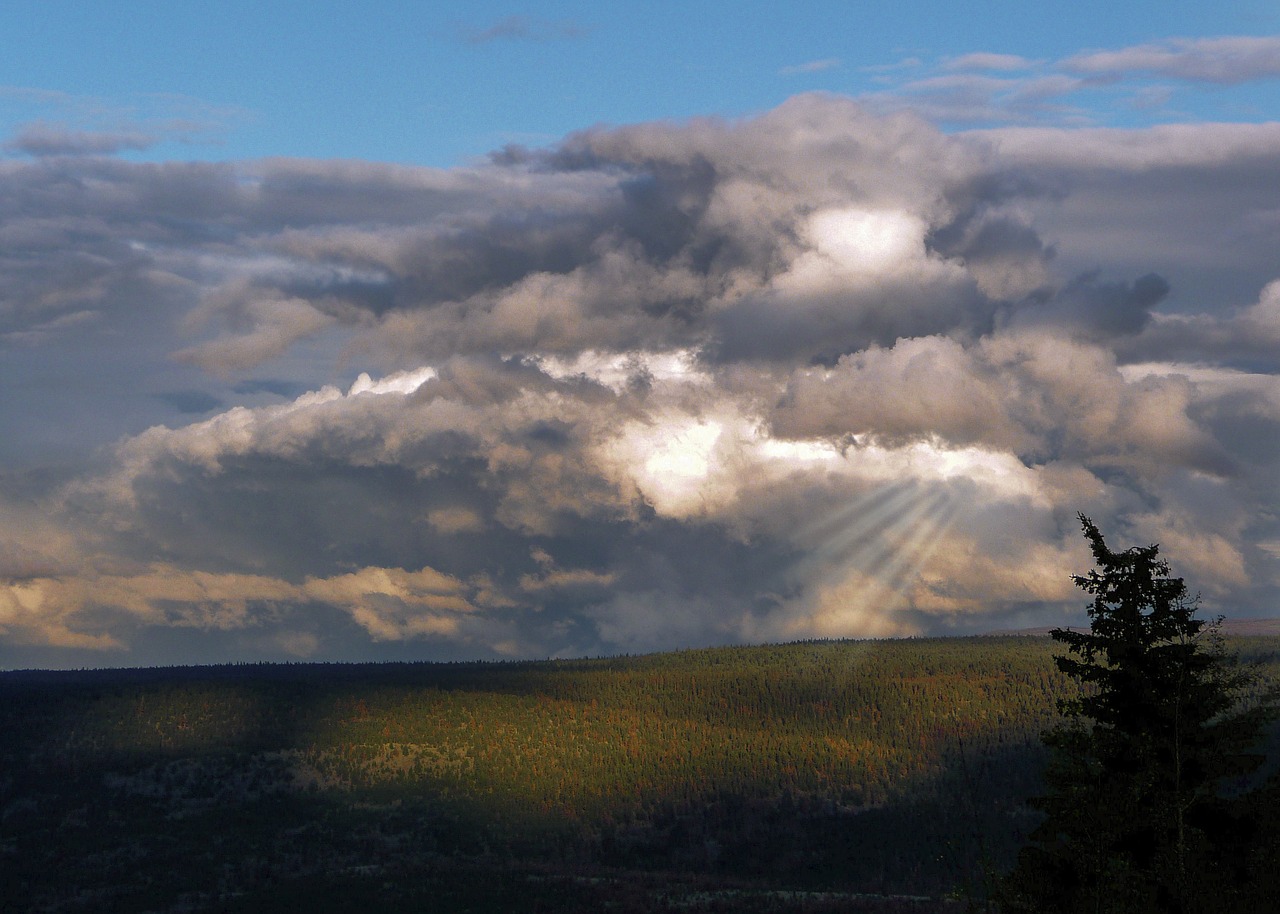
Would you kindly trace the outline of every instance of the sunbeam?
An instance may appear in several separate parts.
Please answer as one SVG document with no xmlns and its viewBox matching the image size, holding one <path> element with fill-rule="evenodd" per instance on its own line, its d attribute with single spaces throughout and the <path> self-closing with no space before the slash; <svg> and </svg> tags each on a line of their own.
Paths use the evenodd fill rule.
<svg viewBox="0 0 1280 914">
<path fill-rule="evenodd" d="M 822 541 L 805 543 L 809 547 L 808 556 L 797 565 L 802 572 L 825 568 L 854 566 L 865 569 L 881 562 L 904 530 L 910 529 L 924 516 L 935 510 L 936 503 L 943 497 L 940 493 L 927 491 L 917 483 L 894 485 L 897 491 L 867 511 L 846 518 L 842 526 L 830 530 Z"/>
<path fill-rule="evenodd" d="M 928 487 L 915 480 L 882 487 L 813 520 L 794 535 L 797 543 L 805 548 L 806 554 L 790 570 L 807 594 L 800 615 L 789 620 L 785 628 L 792 635 L 806 630 L 830 636 L 905 634 L 891 616 L 902 607 L 904 595 L 954 524 L 961 506 L 948 486 Z"/>
<path fill-rule="evenodd" d="M 848 529 L 851 517 L 859 517 L 869 520 L 892 513 L 893 509 L 918 493 L 918 485 L 912 480 L 881 486 L 864 493 L 857 498 L 816 517 L 796 532 L 795 537 L 796 541 L 810 550 L 824 544 L 839 530 Z"/>
</svg>

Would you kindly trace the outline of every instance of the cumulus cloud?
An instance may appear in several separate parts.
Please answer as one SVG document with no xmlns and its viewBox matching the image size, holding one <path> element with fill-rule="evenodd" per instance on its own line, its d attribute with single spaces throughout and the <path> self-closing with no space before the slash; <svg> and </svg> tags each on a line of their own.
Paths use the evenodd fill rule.
<svg viewBox="0 0 1280 914">
<path fill-rule="evenodd" d="M 56 390 L 78 371 L 78 409 L 107 416 L 132 392 L 165 417 L 128 413 L 93 457 L 46 474 L 0 474 L 0 626 L 14 643 L 126 651 L 148 631 L 255 633 L 280 652 L 343 652 L 336 631 L 368 654 L 410 644 L 430 656 L 551 656 L 783 638 L 920 634 L 1060 621 L 1077 607 L 1068 576 L 1089 563 L 1073 517 L 1085 510 L 1118 542 L 1167 541 L 1171 560 L 1226 610 L 1264 612 L 1280 580 L 1276 494 L 1280 304 L 1274 260 L 1280 137 L 1269 125 L 1197 125 L 1137 130 L 1011 128 L 947 135 L 912 113 L 881 114 L 847 99 L 809 94 L 752 118 L 591 128 L 545 150 L 505 149 L 486 162 L 450 170 L 283 160 L 249 164 L 138 165 L 88 156 L 0 166 L 0 335 L 3 415 L 29 423 L 36 386 Z M 1019 61 L 977 58 L 953 64 L 956 80 L 1016 72 Z"/>
</svg>

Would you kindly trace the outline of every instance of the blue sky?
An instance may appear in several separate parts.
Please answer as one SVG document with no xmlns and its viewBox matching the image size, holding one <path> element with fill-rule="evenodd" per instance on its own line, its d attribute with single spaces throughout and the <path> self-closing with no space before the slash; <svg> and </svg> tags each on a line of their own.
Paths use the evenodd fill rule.
<svg viewBox="0 0 1280 914">
<path fill-rule="evenodd" d="M 40 120 L 76 128 L 166 140 L 125 156 L 146 159 L 238 159 L 277 156 L 334 157 L 448 166 L 510 143 L 542 146 L 585 126 L 710 115 L 740 116 L 767 110 L 797 92 L 818 90 L 853 95 L 892 92 L 911 82 L 951 74 L 947 63 L 979 52 L 1023 57 L 1031 67 L 995 74 L 1018 79 L 1061 73 L 1061 62 L 1089 50 L 1114 50 L 1176 38 L 1270 35 L 1280 29 L 1280 16 L 1272 3 L 988 3 L 979 17 L 962 4 L 930 2 L 674 3 L 627 4 L 551 3 L 148 3 L 13 2 L 0 9 L 6 52 L 0 62 L 0 124 Z M 1118 84 L 1068 95 L 1073 115 L 1113 126 L 1188 119 L 1256 120 L 1276 116 L 1275 86 L 1199 84 L 1149 74 L 1130 74 Z M 1146 107 L 1130 104 L 1145 89 Z"/>
<path fill-rule="evenodd" d="M 1089 514 L 1115 546 L 1156 542 L 1209 611 L 1239 618 L 1275 616 L 1280 582 L 1280 13 L 1272 3 L 985 3 L 854 3 L 453 4 L 6 2 L 0 12 L 0 532 L 0 667 L 120 665 L 286 659 L 436 659 L 574 656 L 780 640 L 966 633 L 1080 621 L 1084 603 L 1069 577 L 1090 563 L 1076 513 Z"/>
</svg>

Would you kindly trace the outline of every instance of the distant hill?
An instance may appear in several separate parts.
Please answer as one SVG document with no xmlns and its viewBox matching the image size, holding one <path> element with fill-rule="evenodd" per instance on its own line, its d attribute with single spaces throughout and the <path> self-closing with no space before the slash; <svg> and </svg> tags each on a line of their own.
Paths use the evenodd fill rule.
<svg viewBox="0 0 1280 914">
<path fill-rule="evenodd" d="M 959 911 L 948 895 L 980 890 L 986 867 L 1006 867 L 1037 818 L 1025 802 L 1038 791 L 1044 755 L 1039 737 L 1072 687 L 1051 663 L 1055 643 L 1039 637 L 973 637 L 735 647 L 620 658 L 519 663 L 250 665 L 152 670 L 0 674 L 0 880 L 5 910 L 24 911 L 379 911 L 418 910 L 691 911 Z M 1248 638 L 1240 649 L 1280 680 L 1280 638 Z"/>
<path fill-rule="evenodd" d="M 1226 636 L 1244 637 L 1259 636 L 1280 636 L 1280 617 L 1271 619 L 1223 619 L 1219 630 Z M 1007 637 L 1011 636 L 1030 637 L 1047 637 L 1054 628 L 1064 628 L 1075 631 L 1086 631 L 1088 626 L 1043 626 L 1027 628 L 994 630 L 984 634 L 989 637 Z"/>
<path fill-rule="evenodd" d="M 1221 627 L 1223 634 L 1230 636 L 1280 636 L 1280 619 L 1228 619 L 1224 620 Z"/>
</svg>

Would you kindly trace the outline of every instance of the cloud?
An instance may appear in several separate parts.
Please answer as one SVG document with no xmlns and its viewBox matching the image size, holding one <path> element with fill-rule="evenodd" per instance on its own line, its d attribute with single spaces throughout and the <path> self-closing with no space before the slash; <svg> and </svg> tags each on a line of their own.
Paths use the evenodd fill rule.
<svg viewBox="0 0 1280 914">
<path fill-rule="evenodd" d="M 344 608 L 375 640 L 394 640 L 423 635 L 452 635 L 460 629 L 457 616 L 471 613 L 476 609 L 466 598 L 466 587 L 458 580 L 429 568 L 410 573 L 399 569 L 365 568 L 358 572 L 324 579 L 308 578 L 301 590 L 307 597 Z"/>
<path fill-rule="evenodd" d="M 588 34 L 590 30 L 583 26 L 568 20 L 554 22 L 517 14 L 505 17 L 484 28 L 464 28 L 462 32 L 467 44 L 478 45 L 507 40 L 521 40 L 542 42 L 555 40 L 578 39 Z"/>
<path fill-rule="evenodd" d="M 814 73 L 839 68 L 843 64 L 839 58 L 824 58 L 810 61 L 801 64 L 785 66 L 779 70 L 779 74 L 785 76 Z"/>
<path fill-rule="evenodd" d="M 1123 344 L 1122 351 L 1131 361 L 1146 360 L 1168 362 L 1209 358 L 1222 365 L 1243 364 L 1274 372 L 1280 365 L 1276 355 L 1280 340 L 1280 281 L 1274 281 L 1264 287 L 1257 302 L 1222 315 L 1184 314 L 1159 315 L 1144 325 L 1140 334 Z M 1196 372 L 1195 377 L 1214 377 Z"/>
<path fill-rule="evenodd" d="M 944 64 L 944 69 L 955 71 L 1011 71 L 1032 69 L 1038 62 L 1016 55 L 985 52 L 976 52 L 949 59 Z"/>
<path fill-rule="evenodd" d="M 0 621 L 10 642 L 135 659 L 152 632 L 215 633 L 258 651 L 317 656 L 559 656 L 767 639 L 976 631 L 1078 612 L 1068 575 L 1088 565 L 1073 517 L 1085 510 L 1119 543 L 1168 539 L 1171 560 L 1195 571 L 1193 585 L 1225 606 L 1264 613 L 1280 579 L 1274 555 L 1279 412 L 1275 260 L 1279 136 L 1271 125 L 1183 125 L 1137 130 L 1015 128 L 946 134 L 914 113 L 882 114 L 846 98 L 810 94 L 753 117 L 590 128 L 541 151 L 508 148 L 485 162 L 448 170 L 343 162 L 137 164 L 86 155 L 0 165 L 0 411 L 13 443 L 42 435 L 40 469 L 0 471 Z M 1033 84 L 974 59 L 935 89 L 1033 97 Z"/>
<path fill-rule="evenodd" d="M 0 146 L 5 152 L 41 159 L 64 157 L 108 157 L 127 152 L 152 152 L 168 143 L 188 145 L 216 142 L 223 133 L 248 119 L 248 113 L 232 106 L 212 104 L 203 100 L 172 93 L 151 93 L 135 95 L 123 100 L 73 94 L 59 91 L 8 86 L 0 88 L 0 95 L 19 109 L 29 111 L 33 119 L 18 124 L 9 138 Z"/>
<path fill-rule="evenodd" d="M 1280 77 L 1280 37 L 1227 36 L 1195 39 L 1173 39 L 1107 51 L 1096 51 L 1070 57 L 1061 63 L 1067 71 L 1098 78 L 1116 80 L 1135 73 L 1148 73 L 1192 81 L 1229 85 Z"/>
<path fill-rule="evenodd" d="M 852 436 L 862 444 L 873 442 L 899 447 L 914 442 L 945 442 L 953 447 L 976 446 L 1014 455 L 1030 466 L 1064 460 L 1092 467 L 1125 467 L 1151 477 L 1179 465 L 1203 472 L 1227 472 L 1230 461 L 1188 414 L 1191 393 L 1181 378 L 1127 380 L 1107 353 L 1093 346 L 1040 335 L 1002 334 L 967 348 L 945 337 L 901 340 L 890 350 L 873 347 L 842 359 L 833 369 L 796 371 L 771 421 L 776 434 L 792 438 Z"/>
<path fill-rule="evenodd" d="M 99 320 L 101 315 L 93 310 L 80 310 L 63 313 L 49 320 L 3 334 L 4 341 L 27 346 L 38 346 L 48 341 L 56 336 L 87 324 L 91 324 Z"/>
<path fill-rule="evenodd" d="M 1075 128 L 1116 121 L 1120 112 L 1155 123 L 1162 116 L 1184 119 L 1182 93 L 1207 84 L 1218 88 L 1215 98 L 1228 99 L 1223 90 L 1280 76 L 1280 38 L 1273 36 L 1219 36 L 1193 39 L 1176 38 L 1116 49 L 1100 49 L 1055 60 L 1034 60 L 1011 54 L 977 52 L 930 62 L 914 60 L 914 66 L 872 68 L 882 89 L 864 95 L 861 100 L 881 111 L 910 110 L 936 121 L 959 125 L 992 126 L 1001 124 L 1038 125 Z M 1238 109 L 1223 105 L 1224 119 L 1238 120 Z M 1196 104 L 1206 102 L 1202 92 Z"/>
<path fill-rule="evenodd" d="M 187 391 L 168 391 L 155 395 L 160 399 L 170 404 L 180 412 L 186 414 L 203 414 L 225 406 L 224 402 L 218 398 L 197 389 Z"/>
<path fill-rule="evenodd" d="M 1056 167 L 1094 170 L 1101 173 L 1115 171 L 1128 174 L 1164 168 L 1226 168 L 1247 166 L 1272 155 L 1280 142 L 1280 123 L 1246 124 L 1169 124 L 1140 129 L 1015 127 L 973 132 L 971 136 L 981 138 L 995 146 L 1002 160 L 1014 167 L 1043 168 Z"/>
<path fill-rule="evenodd" d="M 305 299 L 297 297 L 283 298 L 272 290 L 261 292 L 243 284 L 234 284 L 232 288 L 219 290 L 188 315 L 188 324 L 193 327 L 203 326 L 217 315 L 233 332 L 195 346 L 176 351 L 173 356 L 176 360 L 193 363 L 209 371 L 223 375 L 252 368 L 284 352 L 293 344 L 316 334 L 334 322 L 335 318 L 325 313 Z"/>
<path fill-rule="evenodd" d="M 884 110 L 910 110 L 928 118 L 955 123 L 1033 123 L 1045 120 L 1076 119 L 1083 111 L 1070 104 L 1069 98 L 1086 84 L 1080 78 L 1057 73 L 994 76 L 989 74 L 1011 72 L 1003 68 L 971 66 L 944 66 L 943 72 L 908 81 L 891 91 L 869 96 L 868 102 Z"/>
<path fill-rule="evenodd" d="M 126 150 L 135 151 L 147 150 L 158 142 L 158 137 L 141 132 L 110 132 L 88 131 L 42 122 L 37 122 L 23 126 L 13 138 L 4 144 L 5 150 L 37 157 L 52 156 L 81 156 L 112 155 Z"/>
<path fill-rule="evenodd" d="M 1277 240 L 1274 214 L 1280 199 L 1276 186 L 1280 131 L 1275 124 L 1179 124 L 1140 129 L 1005 128 L 971 133 L 973 139 L 986 142 L 1024 188 L 1038 190 L 1019 199 L 1019 213 L 1039 227 L 1039 236 L 1053 248 L 1055 269 L 1072 276 L 1101 270 L 1103 275 L 1131 278 L 1156 271 L 1170 286 L 1174 311 L 1224 313 L 1255 299 L 1260 289 L 1276 277 L 1264 254 Z"/>
<path fill-rule="evenodd" d="M 1017 327 L 1056 325 L 1068 334 L 1085 337 L 1106 338 L 1138 334 L 1152 319 L 1152 311 L 1170 292 L 1169 284 L 1157 274 L 1148 274 L 1129 284 L 1116 283 L 1100 284 L 1091 276 L 1078 277 L 1060 290 L 1053 298 L 1016 311 L 1010 318 L 1010 325 Z"/>
<path fill-rule="evenodd" d="M 149 624 L 210 630 L 232 630 L 258 626 L 285 607 L 303 607 L 316 601 L 343 610 L 376 641 L 396 641 L 415 637 L 452 636 L 460 631 L 459 617 L 475 612 L 465 584 L 429 568 L 411 572 L 396 568 L 363 568 L 356 572 L 327 578 L 307 578 L 301 585 L 262 575 L 201 572 L 159 563 L 134 573 L 31 579 L 0 585 L 0 633 L 39 645 L 112 650 L 124 647 L 119 638 L 106 631 L 84 631 L 103 625 L 105 619 L 126 630 Z"/>
</svg>

